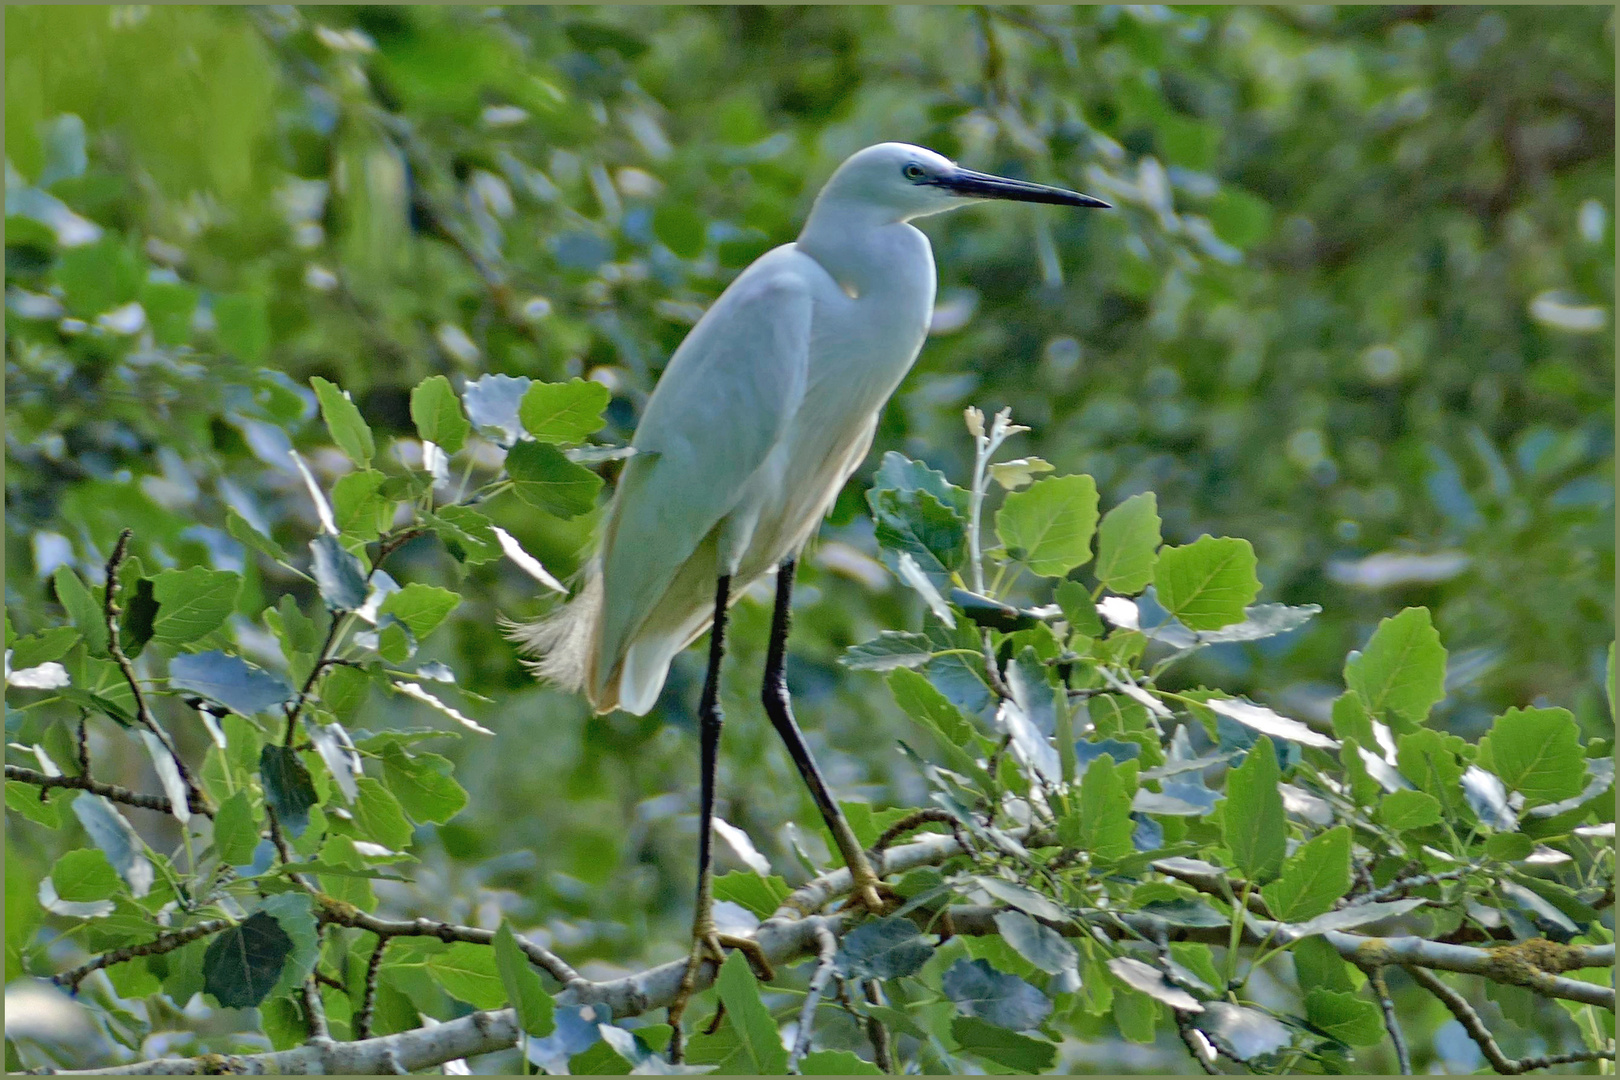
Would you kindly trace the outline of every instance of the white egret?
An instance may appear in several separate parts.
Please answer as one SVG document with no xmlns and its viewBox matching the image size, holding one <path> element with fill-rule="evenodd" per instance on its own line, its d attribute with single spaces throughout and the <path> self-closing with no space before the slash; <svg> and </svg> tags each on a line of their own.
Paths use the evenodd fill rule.
<svg viewBox="0 0 1620 1080">
<path fill-rule="evenodd" d="M 859 151 L 842 163 L 822 189 L 797 240 L 766 252 L 735 279 L 677 348 L 648 403 L 580 588 L 567 606 L 536 622 L 510 628 L 541 678 L 586 695 L 599 713 L 619 708 L 642 715 L 654 705 L 674 656 L 713 625 L 708 667 L 699 709 L 702 759 L 699 877 L 693 948 L 682 996 L 670 1010 L 678 1047 L 680 1015 L 703 959 L 720 960 L 722 944 L 741 944 L 717 935 L 711 915 L 710 855 L 716 755 L 722 725 L 717 686 L 728 606 L 753 582 L 777 568 L 776 598 L 762 694 L 764 707 L 808 786 L 853 876 L 853 902 L 875 912 L 883 909 L 882 885 L 831 794 L 793 718 L 783 672 L 793 574 L 799 552 L 870 447 L 880 411 L 920 352 L 932 315 L 936 278 L 930 243 L 909 221 L 981 200 L 1000 199 L 1084 207 L 1108 207 L 1100 200 L 1062 189 L 973 172 L 928 149 L 885 142 Z"/>
</svg>

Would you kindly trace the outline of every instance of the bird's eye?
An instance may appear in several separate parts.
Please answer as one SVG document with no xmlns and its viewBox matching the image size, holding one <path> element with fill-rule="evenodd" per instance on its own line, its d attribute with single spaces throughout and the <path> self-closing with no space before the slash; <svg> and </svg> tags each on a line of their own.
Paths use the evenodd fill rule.
<svg viewBox="0 0 1620 1080">
<path fill-rule="evenodd" d="M 904 176 L 908 179 L 914 182 L 919 182 L 925 179 L 927 175 L 926 171 L 919 163 L 913 162 L 905 165 L 902 171 Z"/>
</svg>

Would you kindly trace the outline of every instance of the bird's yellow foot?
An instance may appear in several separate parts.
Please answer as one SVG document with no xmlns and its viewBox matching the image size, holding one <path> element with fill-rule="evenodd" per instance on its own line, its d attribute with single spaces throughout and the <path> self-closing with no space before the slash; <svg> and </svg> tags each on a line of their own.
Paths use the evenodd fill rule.
<svg viewBox="0 0 1620 1080">
<path fill-rule="evenodd" d="M 676 997 L 668 1007 L 668 1021 L 672 1029 L 669 1051 L 670 1061 L 680 1063 L 684 1054 L 684 1040 L 681 1025 L 683 1014 L 696 989 L 698 974 L 705 961 L 712 961 L 717 968 L 725 962 L 725 948 L 737 949 L 746 957 L 757 978 L 764 983 L 774 981 L 775 975 L 774 969 L 759 943 L 755 939 L 719 933 L 711 929 L 695 931 L 691 951 Z"/>
<path fill-rule="evenodd" d="M 858 881 L 844 907 L 845 911 L 879 917 L 889 914 L 902 904 L 903 898 L 885 882 L 875 876 L 867 880 Z"/>
</svg>

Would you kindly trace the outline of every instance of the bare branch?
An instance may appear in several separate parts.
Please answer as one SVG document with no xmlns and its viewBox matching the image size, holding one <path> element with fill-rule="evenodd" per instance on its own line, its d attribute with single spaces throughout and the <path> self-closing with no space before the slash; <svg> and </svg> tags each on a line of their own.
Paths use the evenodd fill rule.
<svg viewBox="0 0 1620 1080">
<path fill-rule="evenodd" d="M 512 1010 L 476 1013 L 432 1027 L 351 1042 L 307 1046 L 275 1053 L 150 1061 L 92 1071 L 103 1074 L 197 1074 L 205 1071 L 374 1074 L 425 1069 L 448 1061 L 511 1048 L 521 1034 Z M 1565 946 L 1539 940 L 1490 949 L 1437 943 L 1414 937 L 1376 938 L 1330 931 L 1321 936 L 1343 956 L 1362 965 L 1400 964 L 1477 974 L 1555 996 L 1613 1008 L 1613 988 L 1561 977 L 1550 972 L 1615 965 L 1613 945 Z M 838 869 L 801 886 L 752 935 L 769 961 L 778 967 L 820 952 L 822 931 L 839 938 L 847 926 L 844 914 L 816 915 L 823 906 L 851 891 L 848 869 Z M 560 1005 L 606 1005 L 619 1020 L 666 1007 L 675 997 L 688 962 L 684 957 L 637 974 L 600 982 L 587 981 L 547 951 L 529 942 L 523 946 L 530 958 L 566 985 L 556 998 Z M 326 922 L 363 929 L 385 936 L 436 936 L 444 940 L 490 943 L 492 932 L 424 920 L 384 920 L 325 897 L 319 899 L 318 916 Z M 1121 913 L 1106 928 L 1117 935 L 1224 943 L 1230 928 L 1165 928 L 1163 921 L 1138 913 Z M 887 852 L 890 873 L 941 863 L 963 851 L 954 837 L 935 833 Z M 959 906 L 947 908 L 955 933 L 975 935 L 995 934 L 995 907 Z M 1294 926 L 1253 917 L 1245 920 L 1245 943 L 1288 942 L 1298 937 Z M 1049 926 L 1072 937 L 1084 932 L 1079 920 Z M 698 974 L 698 990 L 713 984 L 714 968 L 706 964 Z M 1011 834 L 1034 842 L 1027 830 L 1012 830 Z"/>
<path fill-rule="evenodd" d="M 368 961 L 361 1007 L 352 1020 L 352 1031 L 356 1039 L 363 1040 L 370 1037 L 370 1023 L 373 1015 L 381 965 L 390 938 L 380 937 Z"/>
<path fill-rule="evenodd" d="M 1394 1005 L 1381 968 L 1373 967 L 1366 971 L 1370 984 L 1378 998 L 1383 1015 L 1386 1028 L 1396 1055 L 1399 1069 L 1402 1075 L 1412 1075 L 1412 1069 L 1410 1056 L 1394 1010 Z"/>
<path fill-rule="evenodd" d="M 798 1029 L 788 1064 L 789 1072 L 794 1071 L 800 1061 L 809 1050 L 814 1028 L 814 1018 L 827 983 L 831 978 L 838 945 L 837 939 L 824 927 L 818 927 L 816 937 L 819 955 L 817 967 L 809 983 L 805 1000 L 799 1014 Z"/>
<path fill-rule="evenodd" d="M 59 788 L 87 791 L 121 804 L 168 814 L 172 814 L 172 803 L 167 797 L 134 792 L 121 786 L 97 782 L 86 776 L 50 776 L 32 769 L 6 764 L 4 774 L 6 779 L 37 785 L 43 790 Z M 188 795 L 192 812 L 212 817 L 214 812 L 211 806 L 200 803 L 194 792 Z"/>
<path fill-rule="evenodd" d="M 1612 1042 L 1606 1049 L 1511 1060 L 1505 1055 L 1478 1014 L 1466 1000 L 1434 974 L 1422 968 L 1408 966 L 1406 970 L 1416 981 L 1440 1000 L 1462 1024 L 1469 1035 L 1480 1048 L 1487 1060 L 1498 1073 L 1514 1075 L 1554 1065 L 1615 1059 L 1615 1050 Z"/>
<path fill-rule="evenodd" d="M 495 936 L 493 931 L 421 918 L 410 920 L 388 920 L 366 913 L 351 905 L 317 892 L 317 917 L 324 923 L 366 930 L 384 939 L 409 936 L 434 937 L 446 942 L 465 942 L 491 946 Z M 532 962 L 565 986 L 590 985 L 568 964 L 546 948 L 519 936 L 515 941 Z"/>
<path fill-rule="evenodd" d="M 51 982 L 75 992 L 83 979 L 96 971 L 141 957 L 168 953 L 194 941 L 225 929 L 233 924 L 229 919 L 208 920 L 161 936 L 150 942 L 116 949 L 101 955 L 84 964 L 53 976 Z"/>
<path fill-rule="evenodd" d="M 193 806 L 211 804 L 175 747 L 167 732 L 157 722 L 149 707 L 132 662 L 123 650 L 118 618 L 121 613 L 117 603 L 119 570 L 126 556 L 133 529 L 125 528 L 120 534 L 107 564 L 103 610 L 108 636 L 108 652 L 118 666 L 133 694 L 138 721 L 160 741 L 173 760 L 177 770 L 188 791 L 188 802 Z"/>
</svg>

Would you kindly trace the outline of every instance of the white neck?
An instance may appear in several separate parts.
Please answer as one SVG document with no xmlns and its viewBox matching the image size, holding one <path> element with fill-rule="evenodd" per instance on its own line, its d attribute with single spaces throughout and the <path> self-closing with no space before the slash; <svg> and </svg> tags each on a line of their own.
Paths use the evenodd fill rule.
<svg viewBox="0 0 1620 1080">
<path fill-rule="evenodd" d="M 919 254 L 927 261 L 930 275 L 932 271 L 932 253 L 925 236 L 906 222 L 896 219 L 892 210 L 867 203 L 824 198 L 818 198 L 796 242 L 797 247 L 817 260 L 849 295 L 860 297 L 879 290 L 912 267 L 905 265 Z"/>
</svg>

